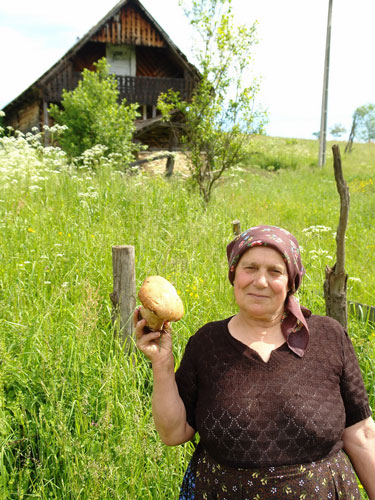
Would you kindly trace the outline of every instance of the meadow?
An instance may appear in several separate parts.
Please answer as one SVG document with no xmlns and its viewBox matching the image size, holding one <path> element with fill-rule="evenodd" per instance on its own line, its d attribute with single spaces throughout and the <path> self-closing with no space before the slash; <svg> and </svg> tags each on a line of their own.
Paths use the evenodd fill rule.
<svg viewBox="0 0 375 500">
<path fill-rule="evenodd" d="M 205 207 L 185 176 L 177 171 L 170 179 L 142 170 L 129 175 L 115 170 L 96 151 L 80 168 L 70 165 L 63 153 L 56 148 L 43 148 L 31 137 L 0 140 L 0 499 L 143 500 L 175 499 L 186 466 L 193 449 L 192 444 L 171 448 L 162 445 L 153 427 L 150 400 L 152 385 L 150 364 L 139 352 L 127 355 L 112 328 L 110 294 L 112 290 L 111 245 L 126 244 L 135 246 L 137 288 L 147 275 L 161 274 L 175 285 L 185 305 L 186 315 L 174 327 L 176 366 L 189 336 L 207 321 L 227 317 L 236 311 L 227 272 L 225 247 L 232 238 L 232 220 L 239 219 L 243 229 L 258 224 L 274 224 L 289 229 L 300 242 L 306 273 L 298 298 L 316 314 L 325 314 L 323 291 L 325 266 L 335 263 L 335 236 L 339 215 L 339 199 L 333 175 L 332 156 L 328 145 L 327 166 L 317 168 L 318 142 L 260 136 L 250 140 L 247 160 L 223 176 L 209 205 Z M 343 155 L 344 176 L 350 188 L 351 204 L 346 243 L 349 300 L 375 306 L 374 241 L 375 186 L 374 181 L 375 144 L 355 144 L 351 155 Z M 359 357 L 372 408 L 375 404 L 374 382 L 375 332 L 373 325 L 349 316 L 349 331 Z"/>
</svg>

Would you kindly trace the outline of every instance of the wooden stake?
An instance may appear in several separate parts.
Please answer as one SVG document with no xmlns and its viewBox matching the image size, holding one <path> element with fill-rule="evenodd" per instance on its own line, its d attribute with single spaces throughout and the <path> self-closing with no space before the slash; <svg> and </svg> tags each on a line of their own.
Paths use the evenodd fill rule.
<svg viewBox="0 0 375 500">
<path fill-rule="evenodd" d="M 112 247 L 113 279 L 113 292 L 110 296 L 113 306 L 112 320 L 115 325 L 119 325 L 118 333 L 123 343 L 127 343 L 127 347 L 128 351 L 132 350 L 133 344 L 132 340 L 133 326 L 133 322 L 132 318 L 136 303 L 135 268 L 135 253 L 134 246 L 122 245 Z"/>
<path fill-rule="evenodd" d="M 326 265 L 326 279 L 324 283 L 324 293 L 326 305 L 326 315 L 334 318 L 339 321 L 345 329 L 347 326 L 347 308 L 346 289 L 348 276 L 345 272 L 345 234 L 348 221 L 350 201 L 349 190 L 343 176 L 340 152 L 338 145 L 333 145 L 332 149 L 334 160 L 334 170 L 337 189 L 340 196 L 340 216 L 336 236 L 336 263 L 332 268 Z"/>
<path fill-rule="evenodd" d="M 174 157 L 174 153 L 172 152 L 166 152 L 164 153 L 156 154 L 152 156 L 138 160 L 135 161 L 130 164 L 131 167 L 135 167 L 138 166 L 154 161 L 166 158 Z"/>
<path fill-rule="evenodd" d="M 175 129 L 172 127 L 170 128 L 169 137 L 169 151 L 173 152 L 176 148 L 178 144 L 177 134 Z M 172 176 L 175 162 L 175 157 L 172 153 L 167 159 L 165 175 L 166 177 L 170 177 Z"/>
<path fill-rule="evenodd" d="M 43 126 L 49 126 L 48 109 L 48 103 L 44 98 L 43 100 Z M 48 131 L 44 130 L 44 146 L 48 146 L 50 143 L 50 135 Z M 42 126 L 42 131 L 43 129 L 43 127 Z"/>
<path fill-rule="evenodd" d="M 235 220 L 233 221 L 232 222 L 233 234 L 235 235 L 239 235 L 241 232 L 240 226 L 240 222 L 239 220 Z"/>
</svg>

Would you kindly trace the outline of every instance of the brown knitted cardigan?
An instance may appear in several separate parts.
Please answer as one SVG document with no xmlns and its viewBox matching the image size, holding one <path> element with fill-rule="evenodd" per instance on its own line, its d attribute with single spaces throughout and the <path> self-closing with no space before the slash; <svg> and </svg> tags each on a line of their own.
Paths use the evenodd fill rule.
<svg viewBox="0 0 375 500">
<path fill-rule="evenodd" d="M 201 444 L 215 460 L 227 466 L 248 468 L 306 463 L 321 459 L 338 451 L 343 445 L 341 438 L 344 428 L 372 415 L 356 356 L 350 339 L 339 323 L 331 318 L 312 315 L 307 320 L 311 338 L 303 357 L 297 356 L 286 343 L 273 351 L 268 362 L 264 362 L 256 352 L 231 336 L 227 326 L 230 318 L 207 324 L 189 339 L 181 364 L 176 373 L 176 382 L 186 408 L 188 423 L 198 431 Z"/>
</svg>

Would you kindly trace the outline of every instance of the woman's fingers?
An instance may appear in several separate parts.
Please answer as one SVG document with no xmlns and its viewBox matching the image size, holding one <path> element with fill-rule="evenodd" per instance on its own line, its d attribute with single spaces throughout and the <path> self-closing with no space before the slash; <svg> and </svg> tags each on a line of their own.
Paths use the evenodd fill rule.
<svg viewBox="0 0 375 500">
<path fill-rule="evenodd" d="M 166 321 L 163 324 L 163 331 L 166 332 L 170 333 L 171 331 L 171 327 L 170 322 Z"/>
<path fill-rule="evenodd" d="M 160 337 L 161 333 L 160 331 L 151 331 L 150 333 L 142 334 L 141 332 L 141 335 L 137 337 L 137 345 L 142 346 L 147 346 L 153 343 L 153 341 L 154 341 Z M 143 331 L 143 330 L 144 329 L 140 330 Z"/>
<path fill-rule="evenodd" d="M 144 328 L 146 325 L 146 320 L 143 319 L 139 321 L 135 324 L 135 335 L 138 339 L 142 337 L 145 333 L 144 332 Z"/>
<path fill-rule="evenodd" d="M 147 325 L 147 324 L 146 320 L 141 317 L 140 312 L 140 307 L 138 307 L 134 310 L 133 317 L 133 322 L 135 329 L 135 335 L 138 339 L 143 335 L 147 333 L 143 330 Z"/>
<path fill-rule="evenodd" d="M 168 321 L 164 323 L 162 331 L 151 331 L 147 328 L 145 332 L 145 327 L 147 327 L 147 321 L 141 318 L 138 312 L 140 308 L 136 308 L 133 315 L 133 320 L 135 327 L 136 344 L 139 350 L 151 360 L 151 362 L 160 361 L 160 359 L 169 358 L 172 352 L 172 340 L 170 324 Z"/>
<path fill-rule="evenodd" d="M 133 315 L 133 323 L 135 328 L 137 324 L 140 319 L 140 315 L 139 314 L 140 310 L 140 306 L 139 306 L 134 310 Z"/>
</svg>

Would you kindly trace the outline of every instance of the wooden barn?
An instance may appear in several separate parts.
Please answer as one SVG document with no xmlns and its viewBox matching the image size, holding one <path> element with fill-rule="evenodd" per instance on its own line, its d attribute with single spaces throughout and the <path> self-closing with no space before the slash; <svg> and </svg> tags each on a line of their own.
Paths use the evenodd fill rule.
<svg viewBox="0 0 375 500">
<path fill-rule="evenodd" d="M 157 99 L 160 93 L 172 89 L 179 92 L 184 99 L 188 99 L 199 76 L 197 69 L 190 63 L 138 0 L 122 0 L 95 26 L 68 51 L 60 60 L 20 95 L 3 108 L 6 124 L 24 132 L 51 122 L 48 113 L 48 108 L 51 103 L 60 103 L 63 89 L 72 90 L 76 87 L 84 68 L 95 70 L 93 63 L 105 56 L 112 72 L 116 76 L 121 99 L 126 98 L 129 103 L 137 102 L 140 106 L 141 119 L 137 123 L 137 139 L 150 146 L 163 148 L 170 146 L 171 140 L 168 127 L 159 119 L 156 107 Z"/>
</svg>

